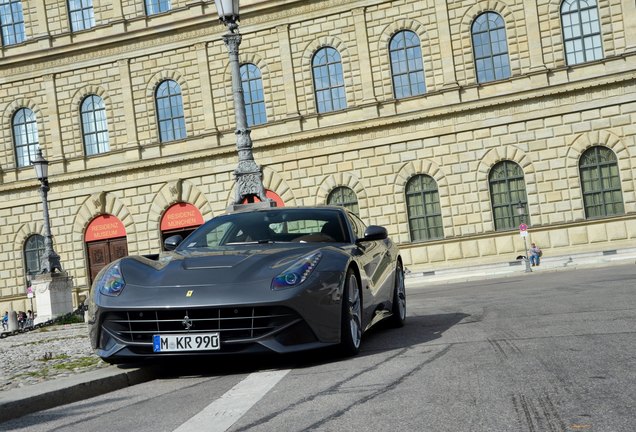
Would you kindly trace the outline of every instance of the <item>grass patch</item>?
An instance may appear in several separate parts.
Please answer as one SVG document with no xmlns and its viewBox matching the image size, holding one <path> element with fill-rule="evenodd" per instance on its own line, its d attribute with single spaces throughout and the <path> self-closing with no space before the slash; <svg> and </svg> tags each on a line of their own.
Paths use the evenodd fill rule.
<svg viewBox="0 0 636 432">
<path fill-rule="evenodd" d="M 43 362 L 47 361 L 58 360 L 62 360 L 70 358 L 70 356 L 66 354 L 61 354 L 54 356 L 49 352 L 50 353 L 45 353 L 44 356 L 38 361 L 43 361 Z"/>
<path fill-rule="evenodd" d="M 73 370 L 77 368 L 84 368 L 93 366 L 97 364 L 100 359 L 96 357 L 82 357 L 66 362 L 54 365 L 51 367 L 55 369 L 60 369 Z"/>
</svg>

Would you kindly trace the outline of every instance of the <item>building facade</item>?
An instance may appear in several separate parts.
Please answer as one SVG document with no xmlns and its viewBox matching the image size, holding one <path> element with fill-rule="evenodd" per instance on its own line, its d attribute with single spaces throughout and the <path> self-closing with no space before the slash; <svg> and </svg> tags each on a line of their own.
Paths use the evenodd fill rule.
<svg viewBox="0 0 636 432">
<path fill-rule="evenodd" d="M 636 3 L 632 0 L 611 0 L 357 1 L 243 0 L 241 7 L 241 74 L 256 162 L 262 167 L 264 188 L 281 205 L 341 204 L 350 207 L 368 222 L 386 226 L 401 248 L 407 267 L 427 270 L 512 260 L 525 251 L 518 225 L 526 223 L 530 237 L 550 256 L 634 247 L 636 235 Z M 49 163 L 49 203 L 54 246 L 64 268 L 73 278 L 75 303 L 85 295 L 96 272 L 106 263 L 125 254 L 156 254 L 167 234 L 184 233 L 225 210 L 232 200 L 237 153 L 228 55 L 213 0 L 20 1 L 1 0 L 0 9 L 0 309 L 30 310 L 26 294 L 31 274 L 38 273 L 43 231 L 42 206 L 31 162 L 40 148 Z M 519 217 L 518 206 L 528 214 Z"/>
</svg>

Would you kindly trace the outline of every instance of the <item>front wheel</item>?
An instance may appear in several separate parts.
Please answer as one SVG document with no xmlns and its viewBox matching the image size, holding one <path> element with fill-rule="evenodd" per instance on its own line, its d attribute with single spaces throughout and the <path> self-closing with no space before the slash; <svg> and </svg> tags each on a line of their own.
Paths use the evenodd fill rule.
<svg viewBox="0 0 636 432">
<path fill-rule="evenodd" d="M 401 264 L 398 264 L 396 268 L 392 306 L 391 324 L 395 327 L 403 327 L 406 319 L 406 295 L 404 279 L 404 272 Z"/>
<path fill-rule="evenodd" d="M 349 269 L 346 275 L 342 298 L 341 327 L 341 335 L 340 352 L 346 356 L 352 356 L 357 354 L 360 348 L 362 333 L 362 311 L 359 282 L 353 270 Z"/>
</svg>

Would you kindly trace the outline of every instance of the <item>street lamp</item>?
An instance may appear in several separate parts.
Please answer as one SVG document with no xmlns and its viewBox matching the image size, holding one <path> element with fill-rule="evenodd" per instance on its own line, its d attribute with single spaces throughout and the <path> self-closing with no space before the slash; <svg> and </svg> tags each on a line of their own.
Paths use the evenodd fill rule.
<svg viewBox="0 0 636 432">
<path fill-rule="evenodd" d="M 520 218 L 521 223 L 525 223 L 526 209 L 525 205 L 520 200 L 516 207 L 517 214 Z M 526 230 L 526 235 L 522 235 L 524 241 L 525 255 L 525 272 L 532 272 L 529 260 L 527 244 L 527 239 L 526 241 L 527 234 Z"/>
<path fill-rule="evenodd" d="M 56 269 L 62 271 L 59 255 L 53 249 L 52 235 L 51 234 L 48 208 L 47 195 L 50 188 L 48 184 L 48 168 L 49 162 L 43 157 L 41 149 L 38 149 L 38 153 L 36 159 L 31 161 L 35 169 L 37 179 L 40 181 L 41 185 L 39 190 L 42 200 L 44 219 L 44 250 L 40 258 L 40 263 L 41 273 L 53 273 Z"/>
<path fill-rule="evenodd" d="M 257 197 L 262 202 L 272 205 L 272 201 L 266 198 L 264 187 L 262 183 L 262 173 L 260 168 L 254 161 L 252 150 L 251 132 L 247 124 L 247 119 L 240 74 L 239 53 L 239 47 L 242 37 L 238 31 L 239 11 L 239 0 L 214 0 L 220 21 L 227 26 L 228 30 L 223 36 L 223 40 L 229 52 L 229 57 L 236 122 L 237 150 L 239 158 L 238 166 L 234 171 L 236 182 L 236 187 L 234 205 L 241 204 L 246 197 L 250 203 Z"/>
</svg>

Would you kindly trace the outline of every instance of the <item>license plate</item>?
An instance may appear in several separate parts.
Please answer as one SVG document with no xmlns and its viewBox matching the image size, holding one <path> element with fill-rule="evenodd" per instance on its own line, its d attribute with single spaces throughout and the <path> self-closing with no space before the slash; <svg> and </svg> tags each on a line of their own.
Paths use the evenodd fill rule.
<svg viewBox="0 0 636 432">
<path fill-rule="evenodd" d="M 153 352 L 180 352 L 193 351 L 220 350 L 219 332 L 215 333 L 186 334 L 178 335 L 153 335 Z"/>
</svg>

